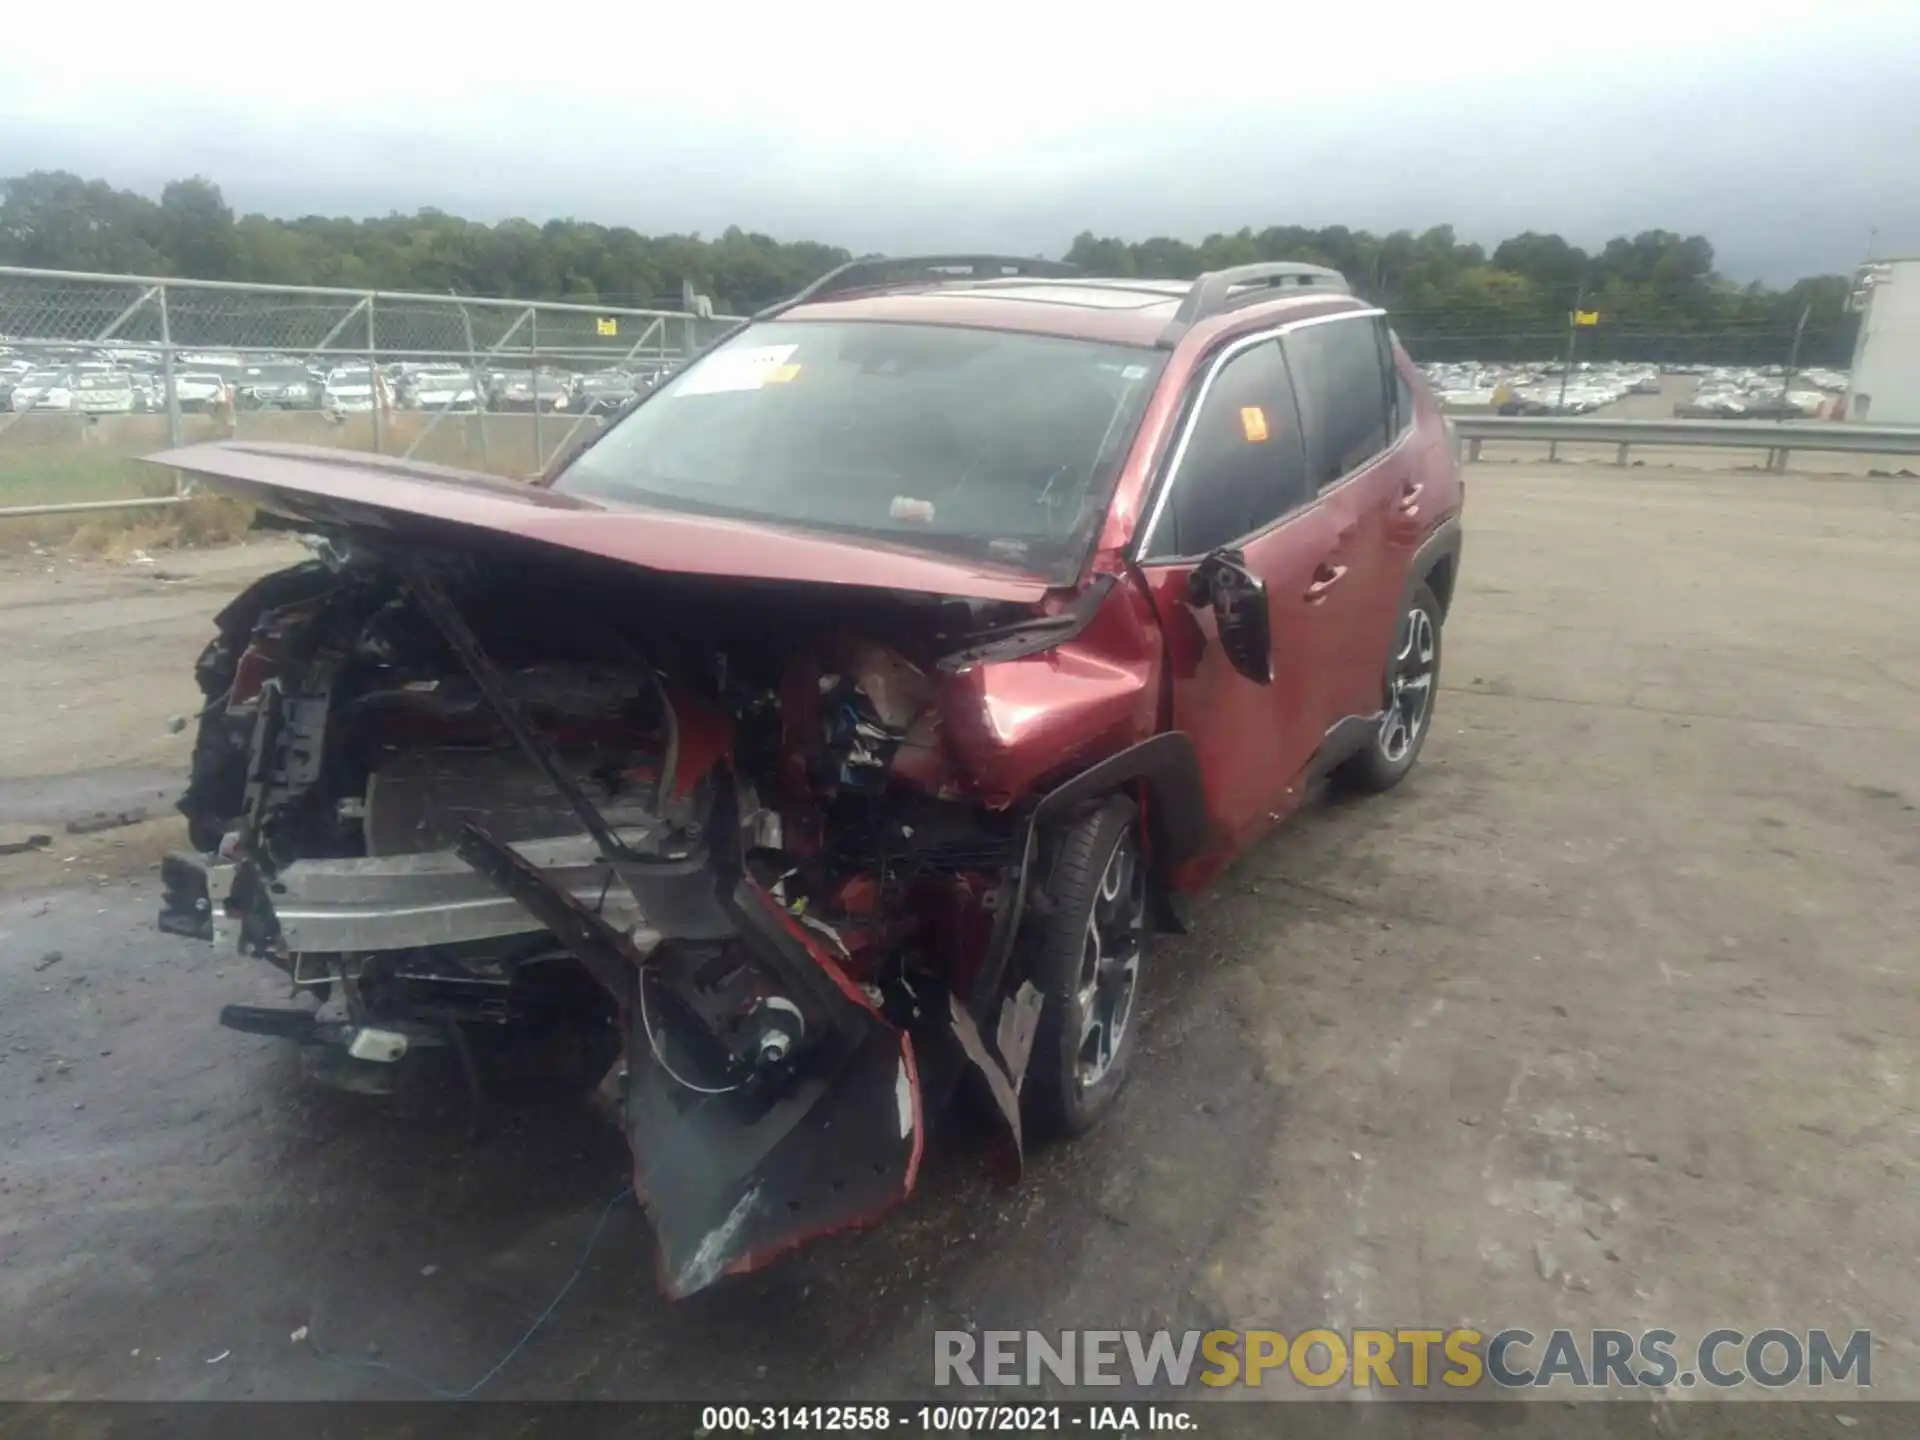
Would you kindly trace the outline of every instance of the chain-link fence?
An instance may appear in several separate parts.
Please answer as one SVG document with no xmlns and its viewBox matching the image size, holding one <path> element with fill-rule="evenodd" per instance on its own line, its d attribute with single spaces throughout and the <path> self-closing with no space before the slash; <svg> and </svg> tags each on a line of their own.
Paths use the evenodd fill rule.
<svg viewBox="0 0 1920 1440">
<path fill-rule="evenodd" d="M 174 481 L 138 459 L 166 448 L 205 439 L 248 438 L 361 449 L 516 476 L 532 475 L 671 367 L 737 323 L 731 317 L 595 305 L 68 273 L 0 267 L 0 517 L 171 502 Z"/>
</svg>

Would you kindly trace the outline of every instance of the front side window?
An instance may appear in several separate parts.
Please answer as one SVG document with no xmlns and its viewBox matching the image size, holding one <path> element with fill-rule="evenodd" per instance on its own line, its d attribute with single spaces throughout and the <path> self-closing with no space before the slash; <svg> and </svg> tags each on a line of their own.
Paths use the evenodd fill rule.
<svg viewBox="0 0 1920 1440">
<path fill-rule="evenodd" d="M 1311 482 L 1315 490 L 1324 489 L 1357 470 L 1386 448 L 1390 432 L 1388 372 L 1383 362 L 1380 328 L 1373 316 L 1303 325 L 1285 335 L 1282 342 L 1300 405 Z"/>
<path fill-rule="evenodd" d="M 558 475 L 554 489 L 615 504 L 742 517 L 952 555 L 1066 584 L 1077 576 L 1104 512 L 1111 486 L 1165 361 L 1163 354 L 1140 348 L 1001 331 L 902 324 L 781 321 L 751 327 L 668 380 Z"/>
<path fill-rule="evenodd" d="M 1218 368 L 1200 399 L 1156 529 L 1148 539 L 1150 555 L 1158 558 L 1202 556 L 1263 528 L 1306 501 L 1309 493 L 1302 433 L 1286 366 L 1277 341 L 1268 339 L 1233 355 Z"/>
</svg>

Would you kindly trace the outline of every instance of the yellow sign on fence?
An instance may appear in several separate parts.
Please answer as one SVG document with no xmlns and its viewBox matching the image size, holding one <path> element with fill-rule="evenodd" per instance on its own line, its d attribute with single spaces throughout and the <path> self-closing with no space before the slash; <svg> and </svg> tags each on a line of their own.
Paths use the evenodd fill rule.
<svg viewBox="0 0 1920 1440">
<path fill-rule="evenodd" d="M 1572 323 L 1578 327 L 1584 327 L 1597 326 L 1600 321 L 1600 315 L 1598 311 L 1588 311 L 1576 310 L 1572 315 Z"/>
<path fill-rule="evenodd" d="M 618 335 L 618 322 L 616 317 L 597 317 L 596 322 L 597 334 L 604 337 L 612 337 Z"/>
</svg>

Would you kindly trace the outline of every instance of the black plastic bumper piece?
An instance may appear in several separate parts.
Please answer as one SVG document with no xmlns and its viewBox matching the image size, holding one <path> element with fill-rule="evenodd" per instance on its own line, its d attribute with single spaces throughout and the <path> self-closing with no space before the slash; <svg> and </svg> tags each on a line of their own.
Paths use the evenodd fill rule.
<svg viewBox="0 0 1920 1440">
<path fill-rule="evenodd" d="M 304 1042 L 315 1039 L 316 1020 L 313 1012 L 306 1009 L 229 1004 L 222 1008 L 218 1019 L 222 1027 L 243 1033 L 289 1039 Z"/>
</svg>

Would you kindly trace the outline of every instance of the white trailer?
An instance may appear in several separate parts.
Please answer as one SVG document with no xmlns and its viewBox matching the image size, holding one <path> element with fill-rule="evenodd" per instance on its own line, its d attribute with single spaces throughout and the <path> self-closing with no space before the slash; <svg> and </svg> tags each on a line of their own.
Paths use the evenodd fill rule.
<svg viewBox="0 0 1920 1440">
<path fill-rule="evenodd" d="M 1920 257 L 1870 262 L 1859 270 L 1851 303 L 1862 315 L 1851 370 L 1846 416 L 1849 420 L 1878 424 L 1920 424 Z"/>
</svg>

